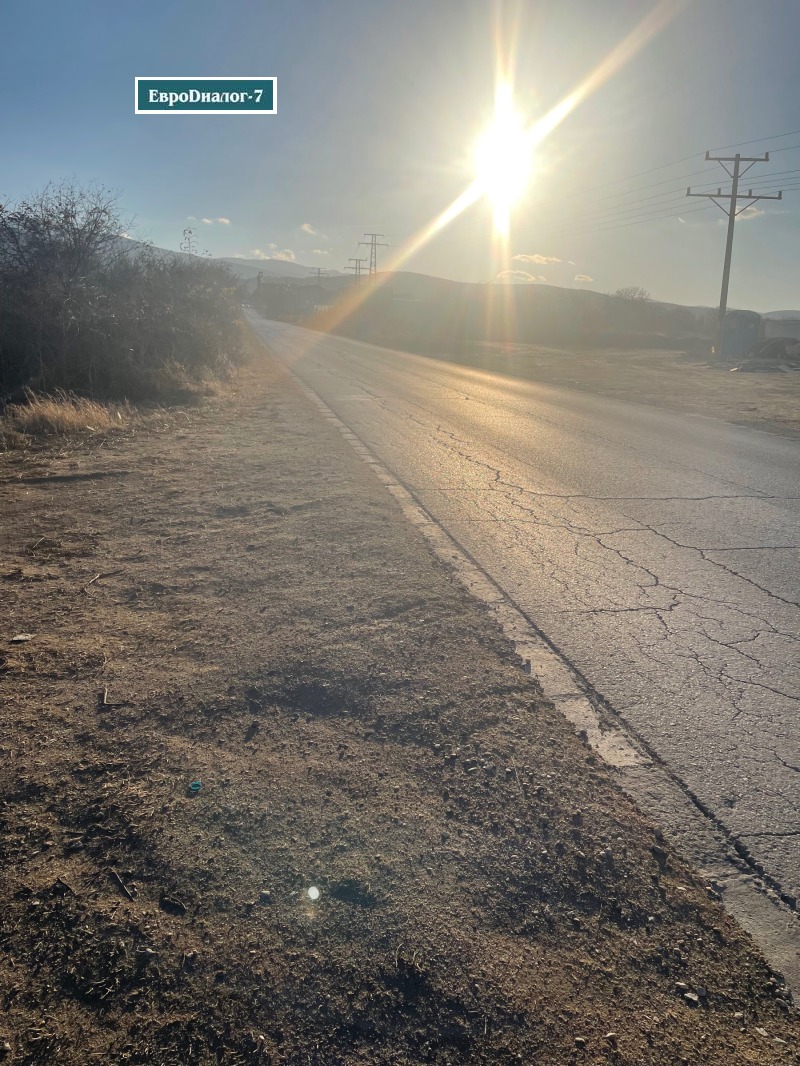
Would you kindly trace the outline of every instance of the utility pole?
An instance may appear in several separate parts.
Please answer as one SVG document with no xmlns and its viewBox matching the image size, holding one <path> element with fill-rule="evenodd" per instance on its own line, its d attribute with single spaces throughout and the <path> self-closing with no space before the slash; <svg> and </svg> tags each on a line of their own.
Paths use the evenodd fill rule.
<svg viewBox="0 0 800 1066">
<path fill-rule="evenodd" d="M 348 262 L 354 264 L 351 266 L 345 266 L 344 270 L 353 271 L 356 284 L 359 284 L 362 273 L 362 264 L 368 261 L 366 260 L 368 259 L 351 257 Z"/>
<path fill-rule="evenodd" d="M 364 237 L 369 237 L 370 241 L 360 241 L 358 245 L 363 245 L 368 246 L 370 250 L 369 261 L 369 269 L 368 274 L 371 279 L 377 272 L 377 247 L 390 247 L 387 243 L 378 241 L 378 238 L 384 236 L 384 234 L 378 233 L 364 233 Z"/>
<path fill-rule="evenodd" d="M 782 191 L 774 195 L 755 195 L 751 188 L 747 194 L 739 194 L 739 179 L 756 163 L 769 161 L 769 152 L 761 157 L 743 157 L 738 153 L 732 157 L 721 157 L 713 156 L 707 151 L 704 160 L 718 162 L 730 177 L 732 181 L 731 193 L 723 193 L 721 187 L 714 193 L 693 193 L 690 186 L 685 194 L 689 197 L 705 197 L 714 201 L 728 217 L 727 235 L 720 301 L 714 348 L 716 360 L 720 358 L 723 345 L 735 220 L 740 213 L 760 200 L 782 200 Z M 736 207 L 740 199 L 750 201 L 741 208 Z M 727 163 L 733 163 L 733 171 L 728 168 Z M 728 201 L 728 206 L 723 206 L 720 200 Z M 748 163 L 744 170 L 740 169 L 742 163 Z"/>
<path fill-rule="evenodd" d="M 313 267 L 315 268 L 310 268 L 313 276 L 315 276 L 317 285 L 321 287 L 321 281 L 322 277 L 326 275 L 327 272 L 325 268 L 317 267 Z"/>
</svg>

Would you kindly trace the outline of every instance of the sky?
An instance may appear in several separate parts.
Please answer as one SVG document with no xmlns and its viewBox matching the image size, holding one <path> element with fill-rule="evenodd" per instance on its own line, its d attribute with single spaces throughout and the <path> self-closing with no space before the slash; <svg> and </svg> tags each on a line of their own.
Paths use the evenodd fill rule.
<svg viewBox="0 0 800 1066">
<path fill-rule="evenodd" d="M 19 201 L 53 180 L 102 185 L 116 193 L 130 234 L 176 250 L 188 225 L 201 248 L 215 256 L 276 257 L 342 271 L 367 230 L 386 234 L 379 265 L 386 265 L 468 188 L 475 178 L 474 144 L 493 116 L 498 39 L 506 56 L 514 54 L 514 104 L 530 125 L 549 113 L 595 70 L 656 6 L 655 0 L 423 0 L 140 0 L 134 5 L 95 0 L 4 0 L 4 60 L 0 74 L 0 202 Z M 688 183 L 704 191 L 727 183 L 719 164 L 704 161 L 705 150 L 740 144 L 743 154 L 772 153 L 769 162 L 755 165 L 743 183 L 770 193 L 785 189 L 783 201 L 763 201 L 736 223 L 729 305 L 763 311 L 800 307 L 800 3 L 790 0 L 674 0 L 663 28 L 597 85 L 534 149 L 530 181 L 512 216 L 506 250 L 493 239 L 491 206 L 483 196 L 406 259 L 404 269 L 478 283 L 502 276 L 608 292 L 627 285 L 643 286 L 658 300 L 715 306 L 719 296 L 726 227 L 724 214 L 708 200 L 684 198 Z M 276 76 L 278 113 L 271 116 L 135 116 L 133 82 L 135 76 Z"/>
</svg>

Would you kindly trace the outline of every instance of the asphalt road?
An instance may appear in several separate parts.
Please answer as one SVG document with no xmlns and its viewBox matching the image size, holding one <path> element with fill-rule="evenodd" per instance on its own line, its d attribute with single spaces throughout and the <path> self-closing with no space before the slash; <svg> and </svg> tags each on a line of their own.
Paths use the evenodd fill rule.
<svg viewBox="0 0 800 1066">
<path fill-rule="evenodd" d="M 800 442 L 698 416 L 689 416 L 465 368 L 452 363 L 384 349 L 259 319 L 257 327 L 274 352 L 327 403 L 530 618 L 564 656 L 780 885 L 784 893 L 800 897 Z"/>
</svg>

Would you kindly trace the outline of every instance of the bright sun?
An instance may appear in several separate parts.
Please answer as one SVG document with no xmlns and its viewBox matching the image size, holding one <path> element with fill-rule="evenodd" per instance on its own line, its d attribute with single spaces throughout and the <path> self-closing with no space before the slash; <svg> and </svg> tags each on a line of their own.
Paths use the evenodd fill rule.
<svg viewBox="0 0 800 1066">
<path fill-rule="evenodd" d="M 523 195 L 531 173 L 532 142 L 521 117 L 514 107 L 513 92 L 510 83 L 504 82 L 497 87 L 493 120 L 476 145 L 475 154 L 476 182 L 491 203 L 494 217 L 494 228 L 497 235 L 507 238 L 511 212 Z"/>
</svg>

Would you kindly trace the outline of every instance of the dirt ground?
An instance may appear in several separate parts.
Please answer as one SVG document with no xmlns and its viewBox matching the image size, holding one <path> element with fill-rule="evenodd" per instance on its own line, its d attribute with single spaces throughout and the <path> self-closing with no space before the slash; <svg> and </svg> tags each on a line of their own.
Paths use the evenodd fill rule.
<svg viewBox="0 0 800 1066">
<path fill-rule="evenodd" d="M 783 435 L 800 436 L 800 373 L 742 373 L 689 358 L 681 352 L 658 349 L 558 349 L 532 345 L 487 343 L 479 346 L 473 353 L 458 357 L 458 361 L 488 370 L 584 390 L 622 400 L 653 405 L 759 427 Z"/>
<path fill-rule="evenodd" d="M 16 1064 L 417 1064 L 765 1064 L 800 1061 L 800 1025 L 786 989 L 745 935 L 546 701 L 494 627 L 402 518 L 396 504 L 331 427 L 266 355 L 262 365 L 243 374 L 236 394 L 193 412 L 166 414 L 103 442 L 0 456 L 2 625 L 0 639 L 0 1061 Z"/>
</svg>

